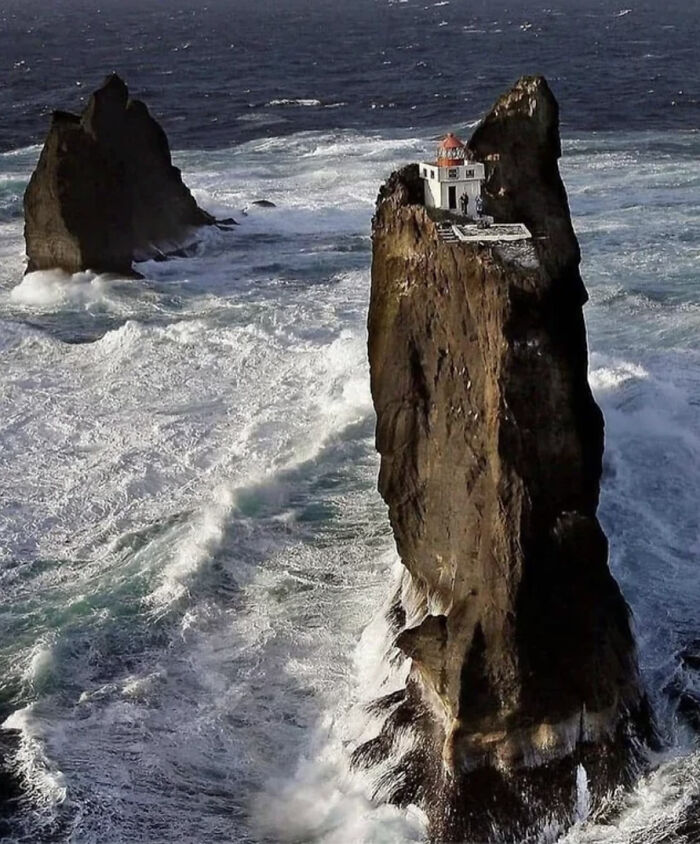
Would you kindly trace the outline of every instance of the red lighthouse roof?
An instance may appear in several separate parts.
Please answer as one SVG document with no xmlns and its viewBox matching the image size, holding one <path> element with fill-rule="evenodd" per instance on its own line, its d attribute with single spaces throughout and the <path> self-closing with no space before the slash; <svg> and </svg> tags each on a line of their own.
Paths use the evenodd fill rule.
<svg viewBox="0 0 700 844">
<path fill-rule="evenodd" d="M 464 164 L 466 155 L 466 148 L 464 143 L 453 133 L 449 132 L 441 141 L 437 149 L 436 162 L 438 166 L 456 166 Z"/>
<path fill-rule="evenodd" d="M 463 149 L 465 145 L 453 132 L 449 132 L 440 143 L 440 148 L 445 149 L 453 149 L 458 148 Z"/>
</svg>

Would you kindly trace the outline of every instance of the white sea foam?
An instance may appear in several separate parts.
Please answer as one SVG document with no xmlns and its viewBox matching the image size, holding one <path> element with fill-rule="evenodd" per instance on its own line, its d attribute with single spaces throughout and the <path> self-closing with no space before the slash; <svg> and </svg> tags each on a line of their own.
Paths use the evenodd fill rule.
<svg viewBox="0 0 700 844">
<path fill-rule="evenodd" d="M 377 806 L 368 798 L 375 788 L 382 769 L 369 773 L 350 769 L 347 746 L 354 747 L 376 735 L 382 724 L 382 718 L 368 713 L 366 705 L 378 697 L 404 687 L 409 664 L 408 659 L 398 663 L 388 658 L 395 648 L 387 622 L 388 603 L 384 603 L 363 633 L 355 652 L 356 687 L 361 696 L 346 704 L 335 719 L 326 718 L 316 733 L 316 747 L 302 759 L 291 777 L 272 779 L 264 792 L 254 800 L 256 826 L 265 836 L 281 841 L 313 840 L 330 844 L 337 841 L 384 842 L 410 841 L 421 842 L 425 841 L 426 819 L 422 812 L 412 806 L 407 812 L 390 806 Z M 385 554 L 384 567 L 393 566 L 393 578 L 398 581 L 403 569 L 393 551 Z M 397 740 L 396 761 L 413 746 L 413 738 L 407 734 Z"/>
<path fill-rule="evenodd" d="M 377 806 L 366 797 L 367 786 L 362 784 L 359 774 L 350 774 L 345 767 L 338 767 L 346 755 L 341 745 L 327 748 L 312 760 L 304 761 L 291 779 L 276 783 L 274 797 L 263 795 L 254 805 L 258 830 L 269 839 L 281 842 L 317 841 L 321 844 L 335 844 L 339 842 L 365 842 L 373 844 L 396 844 L 400 842 L 425 842 L 425 817 L 414 806 L 405 811 L 389 805 Z"/>
<path fill-rule="evenodd" d="M 590 813 L 591 808 L 588 776 L 585 767 L 580 763 L 577 768 L 576 779 L 576 806 L 575 817 L 578 824 L 586 821 Z"/>
<path fill-rule="evenodd" d="M 590 370 L 590 382 L 593 389 L 598 392 L 617 390 L 629 382 L 649 379 L 649 374 L 643 367 L 636 363 L 628 361 L 621 361 L 610 366 L 603 366 Z"/>
<path fill-rule="evenodd" d="M 54 667 L 54 660 L 53 651 L 50 643 L 39 639 L 33 644 L 23 677 L 24 686 L 29 694 L 37 694 L 51 680 Z"/>
<path fill-rule="evenodd" d="M 578 825 L 560 839 L 560 844 L 631 844 L 638 841 L 675 841 L 674 833 L 681 824 L 693 798 L 697 795 L 699 758 L 696 752 L 690 758 L 670 760 L 662 763 L 658 770 L 643 779 L 627 798 L 623 800 L 623 806 L 612 822 L 607 823 L 593 819 L 582 825 Z"/>
<path fill-rule="evenodd" d="M 46 755 L 43 742 L 45 721 L 36 713 L 34 704 L 12 713 L 2 724 L 2 729 L 17 731 L 19 735 L 19 748 L 13 760 L 13 765 L 22 779 L 25 787 L 31 797 L 41 809 L 60 806 L 67 798 L 67 788 L 64 775 Z"/>
<path fill-rule="evenodd" d="M 211 559 L 220 546 L 225 534 L 226 521 L 235 501 L 233 492 L 223 484 L 214 493 L 212 503 L 201 510 L 196 519 L 189 527 L 187 535 L 177 547 L 174 559 L 163 570 L 161 584 L 149 598 L 157 605 L 169 604 L 180 599 L 187 594 L 187 580 L 200 570 L 202 565 Z"/>
<path fill-rule="evenodd" d="M 90 272 L 83 272 L 72 275 L 56 270 L 34 272 L 26 275 L 18 285 L 11 289 L 9 298 L 12 303 L 43 309 L 61 307 L 68 305 L 80 306 L 88 308 L 97 305 L 105 305 L 109 303 L 110 281 L 104 277 Z"/>
<path fill-rule="evenodd" d="M 322 104 L 320 100 L 312 98 L 284 98 L 282 99 L 274 99 L 268 102 L 267 106 L 271 107 L 280 106 L 305 107 L 320 107 Z"/>
<path fill-rule="evenodd" d="M 275 477 L 289 472 L 317 456 L 330 439 L 371 411 L 363 363 L 363 348 L 351 332 L 342 331 L 337 339 L 322 350 L 318 358 L 313 354 L 314 374 L 309 370 L 308 377 L 318 379 L 318 394 L 314 394 L 312 379 L 303 386 L 312 401 L 308 409 L 311 414 L 301 436 L 293 436 L 277 456 L 271 471 L 262 475 L 246 474 L 236 488 L 223 484 L 216 489 L 212 499 L 198 514 L 188 529 L 187 535 L 179 542 L 174 560 L 163 569 L 163 582 L 150 598 L 159 605 L 181 599 L 186 593 L 186 581 L 211 560 L 223 541 L 227 526 L 236 511 L 240 495 L 264 485 L 269 489 L 275 487 Z M 259 446 L 271 438 L 277 438 L 282 430 L 278 425 L 275 411 L 270 417 L 269 410 L 254 420 L 245 432 L 245 437 Z M 166 332 L 181 340 L 183 335 L 179 328 L 170 327 Z M 356 371 L 348 373 L 348 364 L 355 365 Z M 237 446 L 233 442 L 231 447 L 234 452 Z M 210 343 L 215 333 L 208 338 Z"/>
</svg>

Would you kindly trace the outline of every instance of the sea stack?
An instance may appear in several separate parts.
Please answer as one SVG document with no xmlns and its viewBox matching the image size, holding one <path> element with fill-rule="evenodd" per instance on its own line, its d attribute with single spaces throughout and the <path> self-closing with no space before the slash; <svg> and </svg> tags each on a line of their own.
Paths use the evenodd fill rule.
<svg viewBox="0 0 700 844">
<path fill-rule="evenodd" d="M 58 268 L 70 273 L 87 270 L 133 275 L 132 261 L 161 256 L 191 241 L 197 228 L 215 223 L 214 218 L 199 207 L 181 178 L 180 170 L 173 166 L 167 136 L 142 101 L 130 99 L 127 85 L 114 73 L 94 92 L 81 116 L 63 112 L 55 112 L 39 161 L 24 195 L 26 253 L 28 257 L 28 271 Z"/>
<path fill-rule="evenodd" d="M 378 737 L 356 748 L 354 762 L 378 771 L 378 797 L 402 804 L 419 804 L 427 813 L 432 841 L 526 841 L 546 824 L 567 826 L 586 804 L 595 808 L 611 789 L 631 782 L 638 772 L 653 724 L 639 675 L 628 607 L 608 567 L 608 543 L 596 516 L 603 455 L 603 420 L 587 382 L 587 346 L 582 307 L 588 298 L 579 272 L 580 254 L 557 164 L 561 153 L 557 102 L 543 77 L 523 77 L 496 104 L 475 130 L 462 155 L 485 175 L 478 209 L 483 221 L 525 225 L 527 238 L 512 242 L 476 237 L 457 239 L 449 224 L 460 217 L 427 205 L 423 174 L 415 164 L 394 173 L 380 191 L 373 226 L 372 288 L 368 323 L 372 394 L 377 416 L 376 445 L 381 457 L 379 482 L 405 572 L 391 612 L 398 650 L 412 661 L 405 689 L 374 704 L 387 717 Z"/>
</svg>

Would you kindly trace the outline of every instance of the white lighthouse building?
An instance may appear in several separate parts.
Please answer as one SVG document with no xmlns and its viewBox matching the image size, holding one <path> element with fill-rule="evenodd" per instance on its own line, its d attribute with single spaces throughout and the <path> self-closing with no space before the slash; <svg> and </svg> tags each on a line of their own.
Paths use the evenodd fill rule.
<svg viewBox="0 0 700 844">
<path fill-rule="evenodd" d="M 454 133 L 448 133 L 438 146 L 435 162 L 419 162 L 420 175 L 424 182 L 426 206 L 450 211 L 474 218 L 481 216 L 481 191 L 485 176 L 485 169 L 482 163 L 469 160 L 469 153 L 464 143 Z"/>
</svg>

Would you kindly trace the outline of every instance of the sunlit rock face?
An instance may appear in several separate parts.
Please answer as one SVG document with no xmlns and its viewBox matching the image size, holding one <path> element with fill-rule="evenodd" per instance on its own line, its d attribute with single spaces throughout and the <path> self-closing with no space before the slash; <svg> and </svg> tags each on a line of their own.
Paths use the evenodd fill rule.
<svg viewBox="0 0 700 844">
<path fill-rule="evenodd" d="M 133 261 L 160 256 L 190 240 L 195 228 L 216 222 L 209 214 L 200 209 L 172 163 L 166 134 L 141 101 L 130 99 L 127 87 L 117 75 L 111 75 L 91 97 L 81 116 L 55 111 L 40 158 L 24 196 L 26 250 L 28 259 L 27 272 L 57 268 L 72 273 L 87 269 L 131 275 Z"/>
<path fill-rule="evenodd" d="M 652 735 L 651 719 L 639 679 L 628 608 L 608 567 L 608 544 L 596 516 L 603 454 L 603 419 L 589 389 L 587 345 L 582 309 L 587 297 L 579 271 L 580 254 L 558 168 L 560 149 L 557 102 L 542 77 L 525 77 L 497 102 L 468 142 L 473 156 L 486 164 L 485 210 L 499 222 L 524 222 L 534 237 L 525 249 L 506 245 L 446 242 L 423 204 L 423 190 L 416 165 L 395 172 L 381 190 L 373 223 L 372 289 L 368 323 L 372 394 L 377 416 L 376 443 L 381 459 L 379 482 L 405 572 L 392 612 L 398 649 L 412 661 L 406 689 L 375 705 L 387 714 L 381 735 L 357 748 L 354 762 L 380 770 L 378 796 L 403 804 L 416 803 L 427 812 L 432 839 L 450 841 L 526 840 L 547 823 L 567 825 L 583 803 L 595 807 L 611 788 L 631 781 L 639 769 L 643 744 Z"/>
</svg>

